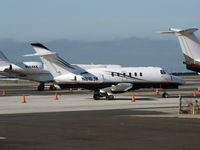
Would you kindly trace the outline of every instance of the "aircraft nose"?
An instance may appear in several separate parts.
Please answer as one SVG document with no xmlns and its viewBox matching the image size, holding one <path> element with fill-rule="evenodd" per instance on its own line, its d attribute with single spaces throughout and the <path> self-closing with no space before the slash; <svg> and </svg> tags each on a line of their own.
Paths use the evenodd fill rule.
<svg viewBox="0 0 200 150">
<path fill-rule="evenodd" d="M 184 84 L 185 84 L 185 80 L 182 79 L 182 78 L 172 75 L 171 76 L 172 81 L 176 83 L 181 85 Z"/>
</svg>

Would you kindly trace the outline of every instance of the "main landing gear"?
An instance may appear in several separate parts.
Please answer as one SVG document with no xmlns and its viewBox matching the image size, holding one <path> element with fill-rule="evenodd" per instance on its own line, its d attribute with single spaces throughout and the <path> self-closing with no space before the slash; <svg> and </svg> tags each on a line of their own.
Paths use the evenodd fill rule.
<svg viewBox="0 0 200 150">
<path fill-rule="evenodd" d="M 106 98 L 106 100 L 114 100 L 114 95 L 107 95 Z"/>
<path fill-rule="evenodd" d="M 56 89 L 55 85 L 50 85 L 49 90 L 56 90 Z"/>
<path fill-rule="evenodd" d="M 169 94 L 166 92 L 165 91 L 162 95 L 163 98 L 169 98 Z"/>
<path fill-rule="evenodd" d="M 38 91 L 44 91 L 44 86 L 45 88 L 44 83 L 40 83 L 40 84 L 37 88 Z"/>
<path fill-rule="evenodd" d="M 93 98 L 95 100 L 99 100 L 101 96 L 102 97 L 106 97 L 106 100 L 114 100 L 114 95 L 113 95 L 106 93 L 100 93 L 100 91 L 94 91 Z"/>
<path fill-rule="evenodd" d="M 103 96 L 100 95 L 99 89 L 98 91 L 94 91 L 93 98 L 94 100 L 98 100 L 101 99 L 99 98 Z"/>
<path fill-rule="evenodd" d="M 40 83 L 40 84 L 37 88 L 38 91 L 44 91 L 45 85 L 44 83 Z M 56 89 L 55 85 L 50 85 L 49 90 L 56 90 Z"/>
</svg>

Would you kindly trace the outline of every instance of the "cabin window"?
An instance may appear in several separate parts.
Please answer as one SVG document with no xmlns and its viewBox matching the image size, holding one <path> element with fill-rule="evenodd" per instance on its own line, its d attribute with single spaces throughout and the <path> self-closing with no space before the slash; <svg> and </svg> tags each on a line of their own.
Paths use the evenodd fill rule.
<svg viewBox="0 0 200 150">
<path fill-rule="evenodd" d="M 118 76 L 121 74 L 117 73 L 117 77 Z"/>
<path fill-rule="evenodd" d="M 114 72 L 111 72 L 111 76 L 114 77 Z"/>
<path fill-rule="evenodd" d="M 126 75 L 124 72 L 123 74 L 124 78 Z"/>
<path fill-rule="evenodd" d="M 140 76 L 142 76 L 142 73 L 140 71 Z"/>
<path fill-rule="evenodd" d="M 130 71 L 129 73 L 129 77 L 132 77 L 132 73 Z"/>
<path fill-rule="evenodd" d="M 134 73 L 136 77 L 137 75 L 136 71 L 135 73 Z"/>
</svg>

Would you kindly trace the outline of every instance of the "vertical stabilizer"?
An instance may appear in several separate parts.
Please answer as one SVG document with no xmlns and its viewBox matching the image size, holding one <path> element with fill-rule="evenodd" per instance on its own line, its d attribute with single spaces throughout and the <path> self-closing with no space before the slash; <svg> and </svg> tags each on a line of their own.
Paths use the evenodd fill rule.
<svg viewBox="0 0 200 150">
<path fill-rule="evenodd" d="M 182 30 L 180 29 L 170 28 L 169 31 L 165 32 L 161 32 L 166 34 L 170 33 L 175 34 L 178 38 L 185 60 L 185 62 L 184 62 L 187 66 L 187 68 L 192 70 L 195 71 L 196 71 L 200 70 L 200 44 L 194 32 L 198 30 L 197 28 L 193 28 Z"/>
<path fill-rule="evenodd" d="M 177 36 L 182 49 L 182 51 L 185 57 L 186 61 L 191 61 L 191 59 L 198 61 L 200 61 L 200 45 L 198 40 L 194 33 L 194 32 L 198 30 L 199 29 L 194 28 L 190 28 L 190 29 L 183 30 L 172 28 L 168 29 L 171 31 L 167 32 L 161 32 L 164 33 L 173 33 Z"/>
<path fill-rule="evenodd" d="M 10 64 L 8 59 L 1 50 L 0 53 L 0 66 L 4 66 Z"/>
<path fill-rule="evenodd" d="M 62 75 L 70 72 L 74 72 L 76 69 L 70 64 L 65 61 L 61 58 L 59 57 L 57 53 L 51 51 L 43 45 L 39 43 L 32 43 L 30 44 L 34 47 L 33 48 L 36 52 L 37 53 L 33 55 L 36 56 L 40 56 L 41 59 L 44 64 L 45 67 L 48 68 L 48 69 L 54 77 Z"/>
</svg>

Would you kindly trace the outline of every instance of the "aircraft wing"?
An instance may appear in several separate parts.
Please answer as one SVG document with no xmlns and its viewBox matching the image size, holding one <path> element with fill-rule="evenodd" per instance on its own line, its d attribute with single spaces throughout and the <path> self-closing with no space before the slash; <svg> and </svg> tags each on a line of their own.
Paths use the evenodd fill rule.
<svg viewBox="0 0 200 150">
<path fill-rule="evenodd" d="M 0 66 L 0 72 L 4 72 L 9 69 L 9 65 L 5 65 L 7 66 Z"/>
</svg>

